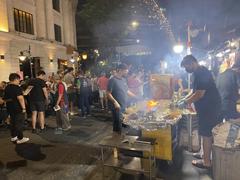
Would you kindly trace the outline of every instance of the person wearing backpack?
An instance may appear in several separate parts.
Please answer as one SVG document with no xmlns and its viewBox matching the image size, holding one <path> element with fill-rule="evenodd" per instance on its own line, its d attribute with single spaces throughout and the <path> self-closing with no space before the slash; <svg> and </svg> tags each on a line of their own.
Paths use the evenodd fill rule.
<svg viewBox="0 0 240 180">
<path fill-rule="evenodd" d="M 62 130 L 68 130 L 72 127 L 71 126 L 69 122 L 68 111 L 68 99 L 65 85 L 64 84 L 62 81 L 63 77 L 62 75 L 56 75 L 55 80 L 57 84 L 56 93 L 56 102 L 54 108 L 54 109 L 56 112 L 56 122 L 57 126 L 56 130 L 56 134 L 62 134 Z"/>
</svg>

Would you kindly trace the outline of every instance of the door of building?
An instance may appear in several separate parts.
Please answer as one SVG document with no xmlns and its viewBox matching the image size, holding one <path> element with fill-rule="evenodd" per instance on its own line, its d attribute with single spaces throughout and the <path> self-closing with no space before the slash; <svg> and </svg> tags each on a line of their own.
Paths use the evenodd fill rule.
<svg viewBox="0 0 240 180">
<path fill-rule="evenodd" d="M 58 69 L 60 70 L 64 70 L 65 71 L 67 69 L 68 65 L 68 61 L 63 59 L 58 59 Z"/>
<path fill-rule="evenodd" d="M 38 71 L 41 69 L 40 64 L 40 57 L 33 57 L 30 59 L 28 58 L 24 61 L 19 61 L 20 69 L 21 72 L 23 72 L 23 77 L 25 78 L 26 76 L 30 78 L 35 78 Z M 31 62 L 31 66 L 30 64 Z"/>
</svg>

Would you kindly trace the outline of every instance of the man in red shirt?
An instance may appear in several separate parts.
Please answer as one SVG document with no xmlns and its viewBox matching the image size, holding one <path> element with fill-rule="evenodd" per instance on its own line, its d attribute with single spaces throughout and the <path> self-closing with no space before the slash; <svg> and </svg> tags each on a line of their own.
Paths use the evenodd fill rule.
<svg viewBox="0 0 240 180">
<path fill-rule="evenodd" d="M 62 130 L 68 130 L 72 127 L 71 126 L 69 122 L 69 118 L 67 114 L 68 112 L 68 99 L 66 91 L 66 88 L 62 81 L 63 77 L 58 75 L 55 78 L 57 84 L 56 95 L 55 112 L 56 110 L 56 119 L 57 125 L 56 134 L 61 134 L 62 132 Z"/>
<path fill-rule="evenodd" d="M 107 100 L 106 92 L 108 84 L 108 78 L 107 78 L 105 73 L 103 72 L 99 78 L 97 82 L 99 90 L 99 93 L 100 101 L 102 109 L 104 109 L 104 99 L 105 101 L 106 109 L 108 106 L 108 98 Z"/>
</svg>

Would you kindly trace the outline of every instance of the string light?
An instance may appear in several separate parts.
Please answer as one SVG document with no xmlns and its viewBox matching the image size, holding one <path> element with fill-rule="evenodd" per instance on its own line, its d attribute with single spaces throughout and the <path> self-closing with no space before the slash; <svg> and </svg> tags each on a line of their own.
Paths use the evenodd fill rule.
<svg viewBox="0 0 240 180">
<path fill-rule="evenodd" d="M 172 31 L 171 26 L 168 20 L 164 14 L 164 9 L 160 8 L 158 4 L 157 4 L 155 0 L 140 0 L 144 3 L 149 7 L 150 13 L 152 13 L 152 14 L 148 16 L 150 18 L 159 20 L 160 25 L 160 29 L 164 29 L 167 34 L 168 35 L 171 42 L 174 43 L 176 42 L 176 40 Z"/>
</svg>

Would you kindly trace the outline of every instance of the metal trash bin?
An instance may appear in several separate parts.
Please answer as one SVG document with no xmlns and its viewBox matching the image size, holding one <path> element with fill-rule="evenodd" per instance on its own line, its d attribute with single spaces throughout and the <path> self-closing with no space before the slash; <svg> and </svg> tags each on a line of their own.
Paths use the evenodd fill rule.
<svg viewBox="0 0 240 180">
<path fill-rule="evenodd" d="M 213 146 L 212 153 L 213 156 L 212 160 L 213 170 L 213 174 L 214 180 L 239 180 L 240 178 L 240 173 L 239 169 L 240 165 L 240 149 L 228 149 L 216 146 Z"/>
</svg>

